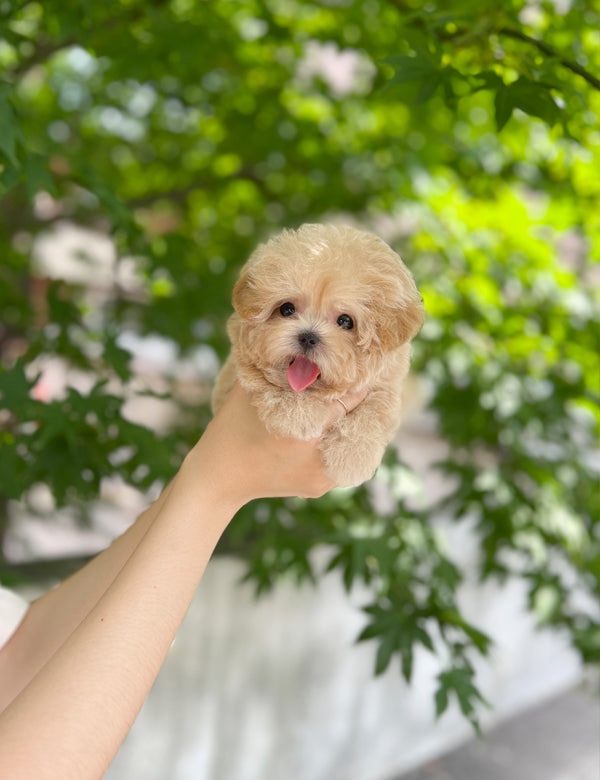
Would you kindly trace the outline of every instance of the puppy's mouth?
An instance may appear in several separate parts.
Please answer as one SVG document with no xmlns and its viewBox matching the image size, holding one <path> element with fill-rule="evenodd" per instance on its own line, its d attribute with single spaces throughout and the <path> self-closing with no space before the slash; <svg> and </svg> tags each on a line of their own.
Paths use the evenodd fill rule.
<svg viewBox="0 0 600 780">
<path fill-rule="evenodd" d="M 318 365 L 301 353 L 290 363 L 286 374 L 288 382 L 292 389 L 296 392 L 301 392 L 314 383 L 320 376 L 320 370 Z"/>
</svg>

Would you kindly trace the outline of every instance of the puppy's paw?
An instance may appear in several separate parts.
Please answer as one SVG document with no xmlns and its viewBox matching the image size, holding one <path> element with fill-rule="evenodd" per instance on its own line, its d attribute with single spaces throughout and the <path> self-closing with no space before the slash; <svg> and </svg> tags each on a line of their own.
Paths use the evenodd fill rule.
<svg viewBox="0 0 600 780">
<path fill-rule="evenodd" d="M 326 404 L 294 393 L 279 392 L 265 394 L 261 397 L 256 399 L 259 415 L 269 431 L 283 437 L 307 440 L 321 436 L 328 420 L 329 408 Z"/>
<path fill-rule="evenodd" d="M 330 430 L 323 438 L 321 444 L 322 456 L 327 469 L 327 473 L 337 486 L 342 487 L 358 486 L 372 477 L 380 463 L 385 450 L 386 443 L 367 439 L 358 440 L 358 437 L 349 436 L 343 423 Z"/>
</svg>

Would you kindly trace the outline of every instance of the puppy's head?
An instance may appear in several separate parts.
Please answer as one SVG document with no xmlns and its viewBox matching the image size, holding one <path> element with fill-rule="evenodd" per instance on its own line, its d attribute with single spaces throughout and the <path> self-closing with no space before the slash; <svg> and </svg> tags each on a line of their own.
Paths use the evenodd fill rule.
<svg viewBox="0 0 600 780">
<path fill-rule="evenodd" d="M 385 367 L 386 355 L 411 340 L 420 328 L 423 320 L 422 300 L 410 273 L 397 254 L 384 242 L 375 236 L 349 227 L 307 224 L 295 231 L 287 230 L 257 248 L 242 270 L 233 294 L 234 315 L 229 330 L 236 358 L 241 368 L 253 366 L 271 384 L 300 392 L 310 387 L 312 392 L 340 394 L 348 390 L 367 387 Z"/>
</svg>

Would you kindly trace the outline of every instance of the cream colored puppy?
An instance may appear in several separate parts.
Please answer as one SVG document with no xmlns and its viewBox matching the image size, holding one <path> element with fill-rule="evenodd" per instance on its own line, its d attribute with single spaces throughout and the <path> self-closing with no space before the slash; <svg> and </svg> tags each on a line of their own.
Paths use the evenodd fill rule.
<svg viewBox="0 0 600 780">
<path fill-rule="evenodd" d="M 286 230 L 257 248 L 244 266 L 233 292 L 234 313 L 227 322 L 232 350 L 218 377 L 213 394 L 213 410 L 220 408 L 237 379 L 253 396 L 253 401 L 269 431 L 283 436 L 306 439 L 322 436 L 321 449 L 329 475 L 340 487 L 359 484 L 372 476 L 400 422 L 402 383 L 409 369 L 410 342 L 423 324 L 423 303 L 412 276 L 398 255 L 377 236 L 351 228 L 306 223 L 296 231 Z M 367 391 L 366 399 L 353 411 L 323 433 L 333 400 L 340 400 L 349 391 Z"/>
</svg>

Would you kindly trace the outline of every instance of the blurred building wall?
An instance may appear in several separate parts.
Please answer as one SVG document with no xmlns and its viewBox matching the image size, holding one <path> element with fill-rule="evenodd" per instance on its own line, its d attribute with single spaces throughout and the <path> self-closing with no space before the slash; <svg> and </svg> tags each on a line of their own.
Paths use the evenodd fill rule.
<svg viewBox="0 0 600 780">
<path fill-rule="evenodd" d="M 434 711 L 435 678 L 441 662 L 426 651 L 417 654 L 412 685 L 406 685 L 395 662 L 382 677 L 374 678 L 375 644 L 353 644 L 365 623 L 359 608 L 368 599 L 356 588 L 349 599 L 336 572 L 326 575 L 317 587 L 281 583 L 271 594 L 254 599 L 252 585 L 238 583 L 245 569 L 236 560 L 219 558 L 211 562 L 159 677 L 132 730 L 105 780 L 377 780 L 388 780 L 473 737 L 473 729 L 454 706 L 436 723 Z M 477 547 L 466 523 L 456 527 L 442 520 L 454 557 L 473 575 L 463 588 L 460 601 L 466 617 L 493 637 L 495 644 L 488 659 L 477 664 L 481 690 L 493 709 L 481 712 L 484 729 L 572 685 L 582 675 L 578 659 L 556 633 L 536 631 L 532 617 L 525 612 L 525 589 L 520 582 L 477 584 L 475 565 Z M 402 434 L 402 444 L 432 494 L 445 488 L 431 470 L 431 463 L 441 456 L 443 445 L 426 424 Z"/>
</svg>

